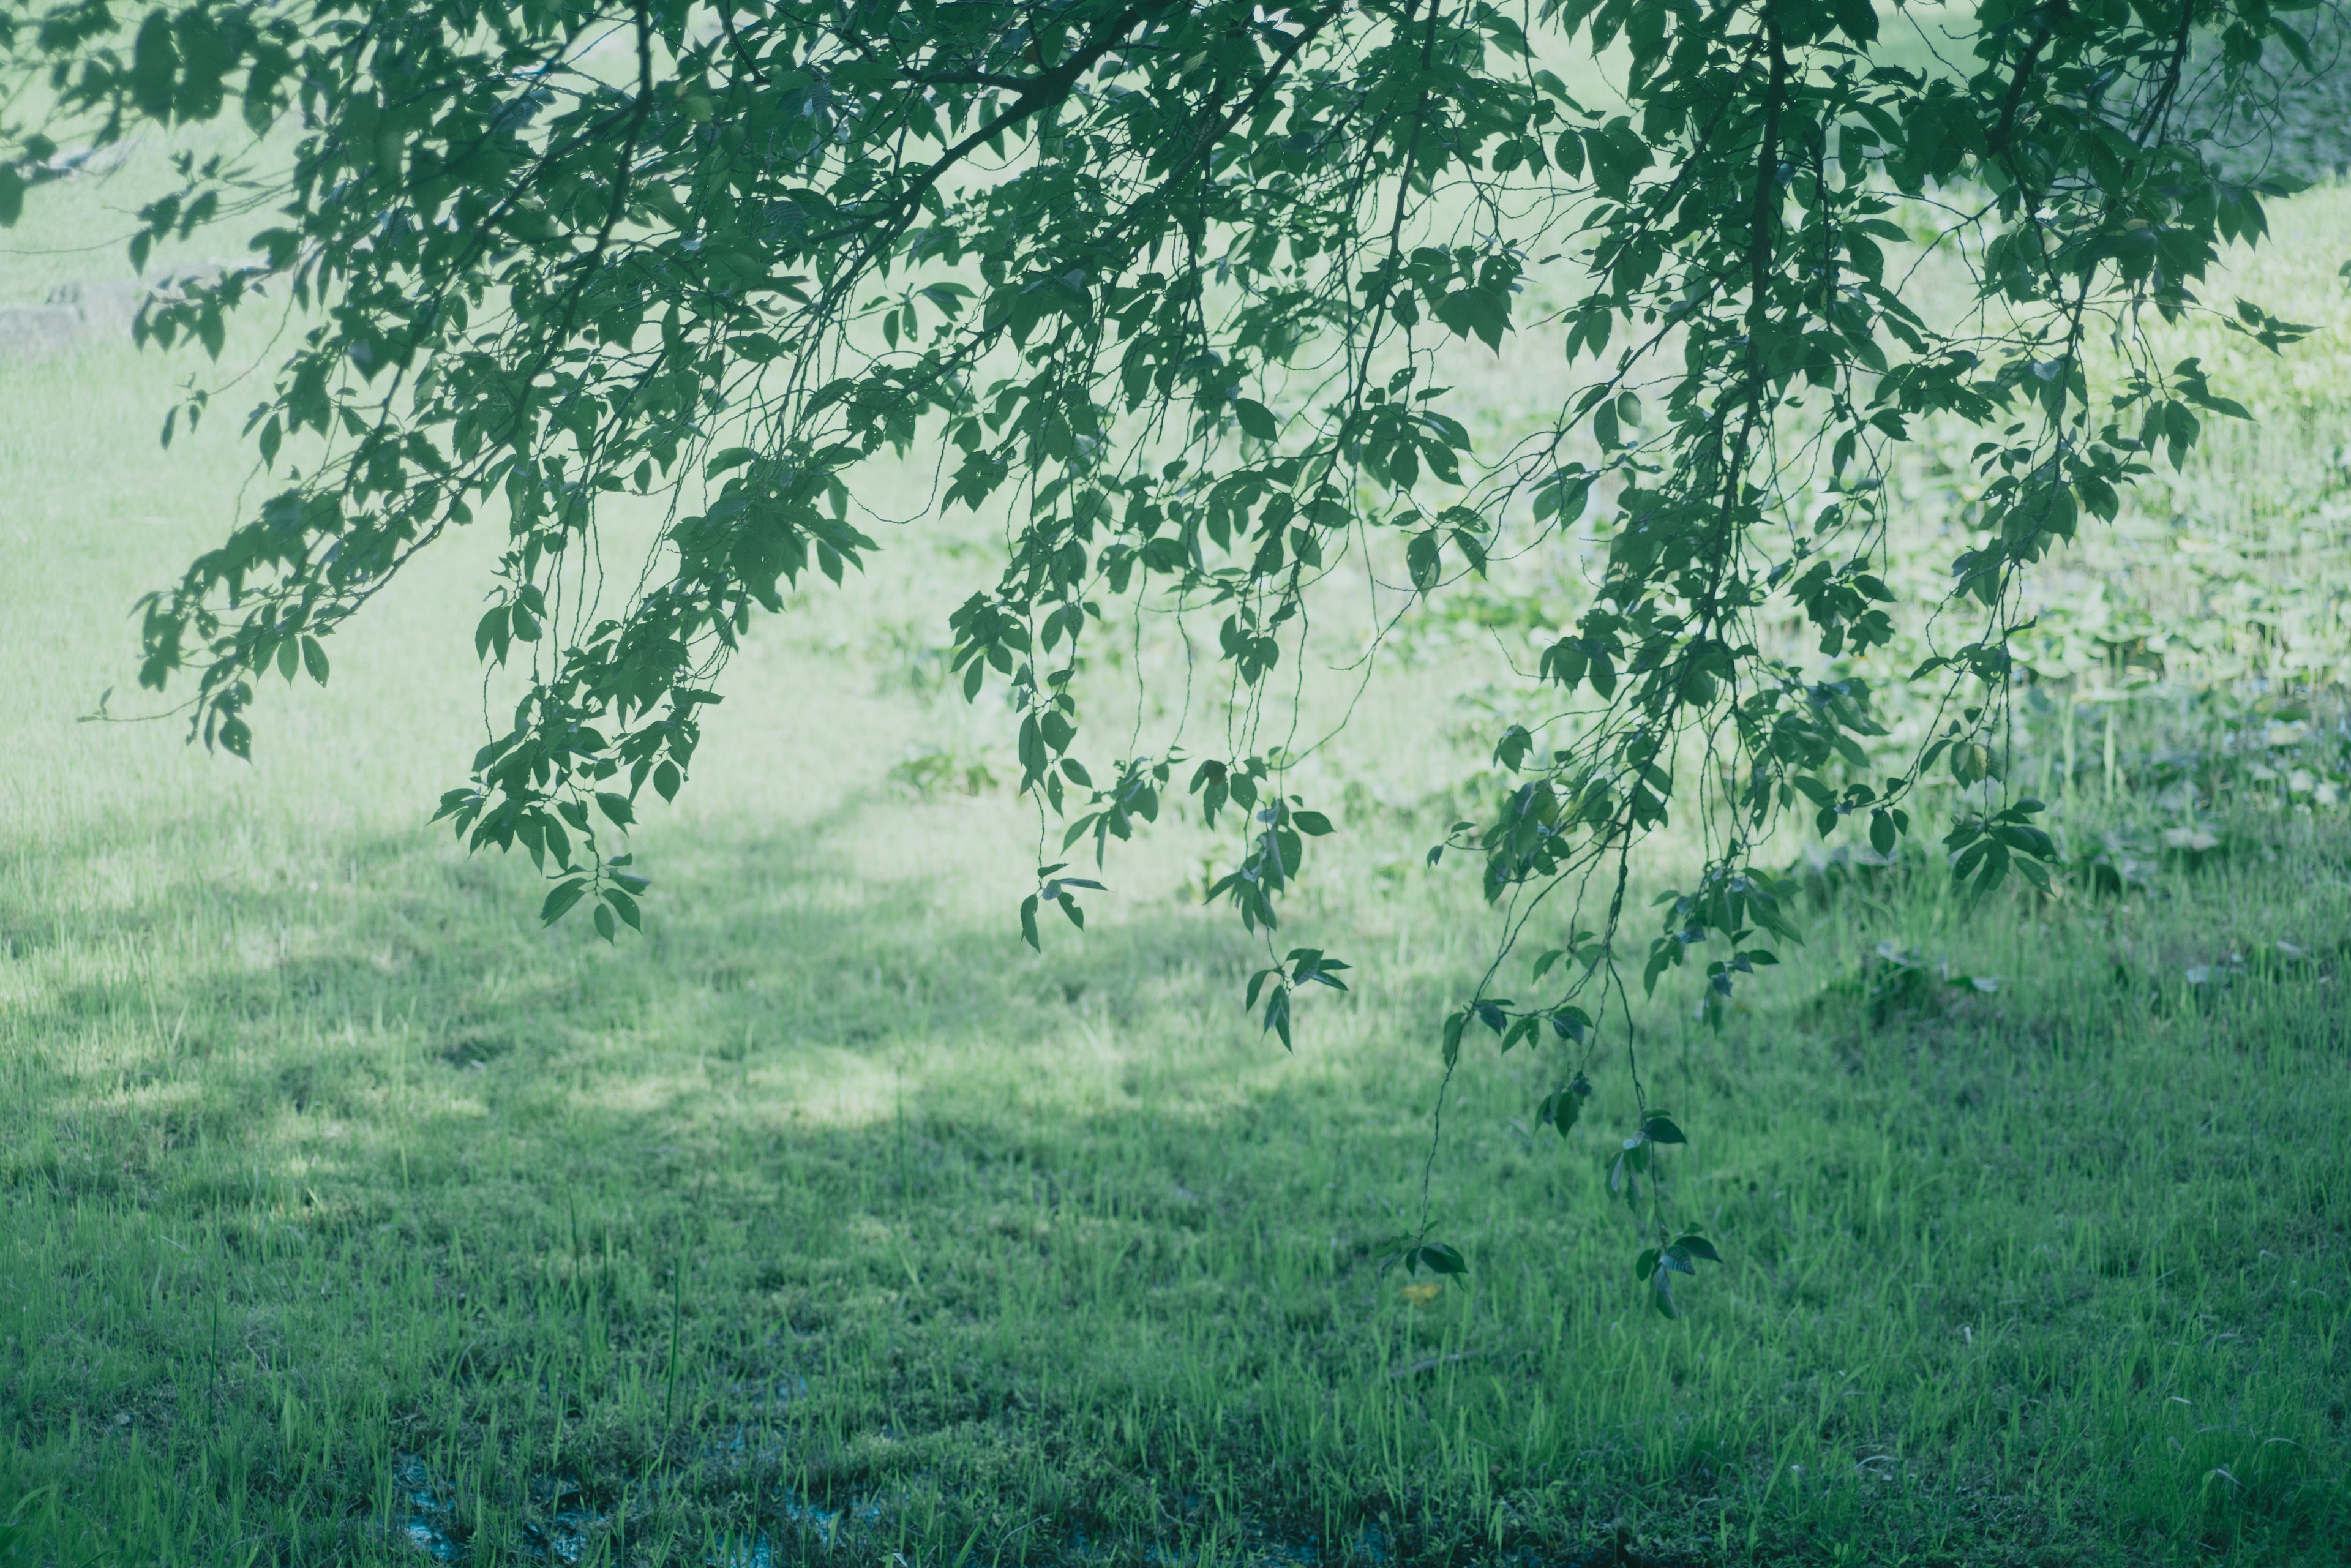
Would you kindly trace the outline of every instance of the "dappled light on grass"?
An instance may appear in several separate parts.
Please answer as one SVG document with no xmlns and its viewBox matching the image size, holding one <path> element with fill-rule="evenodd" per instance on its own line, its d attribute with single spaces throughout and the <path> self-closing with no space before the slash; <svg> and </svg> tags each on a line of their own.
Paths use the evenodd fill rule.
<svg viewBox="0 0 2351 1568">
<path fill-rule="evenodd" d="M 940 914 L 903 883 L 865 910 L 838 896 L 834 859 L 861 834 L 855 814 L 817 841 L 707 834 L 692 853 L 756 877 L 703 883 L 641 945 L 613 950 L 516 921 L 505 891 L 434 847 L 352 846 L 368 873 L 332 893 L 257 876 L 204 898 L 78 899 L 73 852 L 10 845 L 12 908 L 59 896 L 10 968 L 6 1217 L 20 1265 L 0 1285 L 15 1341 L 7 1485 L 69 1500 L 42 1528 L 76 1550 L 193 1552 L 232 1526 L 301 1556 L 580 1551 L 590 1562 L 835 1551 L 1057 1563 L 1100 1552 L 1343 1562 L 1608 1551 L 1773 1562 L 1847 1541 L 1970 1562 L 2195 1552 L 2198 1540 L 2314 1543 L 2342 1520 L 2342 1246 L 2343 954 L 2262 967 L 2203 1006 L 2179 971 L 2215 937 L 2339 928 L 2347 844 L 2311 829 L 2132 894 L 1973 919 L 1898 868 L 1832 891 L 1767 1005 L 1698 1033 L 1670 980 L 1655 1016 L 1656 1093 L 1710 1131 L 1661 1156 L 1674 1206 L 1722 1249 L 1662 1320 L 1623 1263 L 1627 1223 L 1604 1194 L 1614 1122 L 1531 1124 L 1521 1061 L 1471 1048 L 1434 1186 L 1470 1271 L 1448 1282 L 1384 1269 L 1378 1249 L 1409 1217 L 1426 1150 L 1426 1023 L 1453 953 L 1322 1013 L 1286 1056 L 1232 1002 L 1250 954 L 1182 905 L 1134 908 L 1045 958 L 1024 957 L 1008 924 Z M 1325 886 L 1320 917 L 1374 944 L 1445 887 Z"/>
</svg>

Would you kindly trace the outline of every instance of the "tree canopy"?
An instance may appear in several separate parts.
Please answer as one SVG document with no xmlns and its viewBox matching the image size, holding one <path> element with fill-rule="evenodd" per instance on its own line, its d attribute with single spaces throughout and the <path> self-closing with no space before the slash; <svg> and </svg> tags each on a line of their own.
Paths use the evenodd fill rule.
<svg viewBox="0 0 2351 1568">
<path fill-rule="evenodd" d="M 1914 24 L 1865 0 L 845 0 L 839 4 L 214 0 L 135 15 L 77 0 L 0 5 L 0 46 L 19 88 L 0 130 L 0 219 L 136 124 L 244 117 L 250 152 L 181 161 L 182 187 L 144 208 L 131 252 L 239 218 L 261 225 L 243 262 L 148 305 L 142 332 L 220 349 L 228 315 L 263 292 L 298 303 L 299 336 L 247 426 L 274 490 L 142 611 L 145 685 L 192 684 L 194 733 L 244 757 L 265 675 L 328 677 L 330 638 L 419 553 L 466 526 L 505 534 L 476 651 L 529 672 L 510 719 L 439 808 L 472 847 L 522 848 L 550 881 L 543 913 L 636 925 L 644 883 L 613 831 L 684 787 L 729 655 L 804 574 L 840 579 L 877 549 L 859 498 L 867 465 L 912 452 L 938 465 L 937 504 L 1008 514 L 1006 562 L 949 614 L 964 695 L 1000 685 L 1019 711 L 1019 789 L 1058 819 L 1063 853 L 1126 838 L 1176 800 L 1234 835 L 1217 897 L 1266 934 L 1325 818 L 1292 789 L 1280 746 L 1191 758 L 1096 738 L 1071 676 L 1109 605 L 1207 615 L 1243 715 L 1300 656 L 1311 589 L 1349 559 L 1419 594 L 1608 517 L 1599 581 L 1534 672 L 1568 725 L 1493 737 L 1516 788 L 1437 848 L 1478 856 L 1510 941 L 1555 891 L 1578 909 L 1524 1003 L 1499 996 L 1490 968 L 1442 1028 L 1448 1071 L 1472 1026 L 1564 1047 L 1544 1121 L 1573 1123 L 1604 1034 L 1631 1045 L 1625 986 L 1704 955 L 1714 1007 L 1794 933 L 1783 882 L 1753 857 L 1788 811 L 1893 850 L 1930 768 L 1979 789 L 1938 832 L 1955 876 L 1975 890 L 2044 874 L 2052 840 L 1995 778 L 2021 576 L 2233 403 L 2194 361 L 2162 364 L 2146 326 L 2192 311 L 2224 246 L 2257 240 L 2283 181 L 2228 176 L 2196 107 L 2310 49 L 2288 6 L 2260 0 L 1996 0 L 1938 16 L 1923 65 L 1889 63 L 1882 31 Z M 1793 617 L 1826 661 L 1888 641 L 1886 465 L 1924 421 L 1979 425 L 1981 497 L 1918 682 L 1942 705 L 1930 738 L 1900 768 L 1871 774 L 1872 693 L 1793 656 L 1761 627 Z M 1433 376 L 1436 348 L 1541 331 L 1559 346 L 1542 427 L 1484 451 Z M 1705 841 L 1704 865 L 1639 942 L 1625 908 L 1635 849 L 1675 816 Z M 1286 1040 L 1299 988 L 1343 983 L 1336 957 L 1270 941 L 1248 1000 Z M 640 494 L 669 507 L 643 570 L 602 580 L 599 516 Z M 1971 308 L 1934 319 L 1903 298 L 1927 251 L 1969 273 Z M 1029 940 L 1097 882 L 1045 863 L 1019 914 Z M 1644 1099 L 1617 1175 L 1636 1189 L 1653 1145 L 1682 1134 Z M 1642 1268 L 1661 1283 L 1711 1249 L 1663 1229 Z M 2274 348 L 2297 329 L 2240 300 L 2227 319 Z M 1596 62 L 1605 91 L 1570 90 L 1566 59 Z M 1413 1262 L 1459 1266 L 1422 1230 Z"/>
</svg>

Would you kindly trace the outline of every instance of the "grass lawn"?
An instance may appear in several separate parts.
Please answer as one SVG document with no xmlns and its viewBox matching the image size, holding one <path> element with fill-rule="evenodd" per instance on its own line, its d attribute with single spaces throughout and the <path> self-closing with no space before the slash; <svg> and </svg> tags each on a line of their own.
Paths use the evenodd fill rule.
<svg viewBox="0 0 2351 1568">
<path fill-rule="evenodd" d="M 1259 1033 L 1238 1003 L 1259 954 L 1197 897 L 1203 839 L 1171 830 L 1122 860 L 1089 928 L 1029 955 L 1012 918 L 1035 830 L 1002 789 L 918 795 L 892 774 L 947 726 L 1005 772 L 992 718 L 935 693 L 940 580 L 959 544 L 909 536 L 874 577 L 764 630 L 731 673 L 693 790 L 637 838 L 658 888 L 645 936 L 607 949 L 578 921 L 541 932 L 527 866 L 469 860 L 422 819 L 477 742 L 482 678 L 469 653 L 482 540 L 421 565 L 335 653 L 333 685 L 269 695 L 251 768 L 191 751 L 175 724 L 77 724 L 109 685 L 130 714 L 131 603 L 218 534 L 246 475 L 229 413 L 157 450 L 172 371 L 155 357 L 108 349 L 1 370 L 0 617 L 12 681 L 0 829 L 0 1563 L 39 1564 L 889 1563 L 910 1568 L 1080 1563 L 2317 1563 L 2351 1562 L 2351 831 L 2329 815 L 2246 814 L 2218 852 L 2115 897 L 1956 907 L 1930 872 L 1823 887 L 1807 945 L 1718 1036 L 1693 1025 L 1684 974 L 1643 1019 L 1644 1080 L 1693 1138 L 1667 1157 L 1673 1206 L 1723 1249 L 1663 1319 L 1631 1273 L 1640 1233 L 1604 1180 L 1633 1099 L 1621 1062 L 1563 1143 L 1530 1114 L 1562 1068 L 1479 1042 L 1454 1080 L 1432 1161 L 1437 1025 L 1491 944 L 1471 872 L 1422 867 L 1442 820 L 1362 788 L 1290 922 L 1357 966 L 1358 989 L 1303 1004 L 1295 1055 Z M 1408 672 L 1418 696 L 1363 718 L 1364 778 L 1393 778 L 1457 688 Z M 1433 1291 L 1380 1262 L 1426 1204 L 1471 1271 Z"/>
</svg>

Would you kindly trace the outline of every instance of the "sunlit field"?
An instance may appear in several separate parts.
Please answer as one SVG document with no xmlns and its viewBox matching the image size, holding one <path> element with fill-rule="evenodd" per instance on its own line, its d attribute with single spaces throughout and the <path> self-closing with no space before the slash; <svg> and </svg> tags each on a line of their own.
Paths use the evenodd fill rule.
<svg viewBox="0 0 2351 1568">
<path fill-rule="evenodd" d="M 1641 1082 L 1690 1136 L 1662 1157 L 1669 1206 L 1720 1248 L 1662 1315 L 1632 1268 L 1645 1234 L 1606 1178 L 1633 1113 L 1632 1068 L 1612 1055 L 1571 1135 L 1535 1123 L 1565 1048 L 1472 1040 L 1443 1091 L 1437 1032 L 1494 949 L 1474 865 L 1426 858 L 1489 752 L 1515 600 L 1499 587 L 1424 611 L 1312 782 L 1340 829 L 1286 911 L 1282 936 L 1346 958 L 1353 988 L 1302 999 L 1291 1052 L 1240 1005 L 1266 947 L 1203 901 L 1218 842 L 1172 819 L 1110 858 L 1082 934 L 1051 921 L 1032 954 L 1015 915 L 1040 848 L 998 697 L 968 708 L 945 678 L 946 612 L 994 568 L 985 519 L 894 526 L 871 574 L 804 589 L 729 670 L 691 790 L 646 816 L 630 846 L 653 883 L 642 936 L 539 925 L 528 865 L 467 855 L 426 820 L 485 734 L 473 633 L 486 537 L 428 556 L 333 648 L 333 678 L 266 692 L 251 765 L 206 754 L 135 676 L 133 604 L 224 531 L 253 480 L 234 385 L 199 429 L 155 439 L 178 380 L 268 374 L 271 321 L 251 321 L 219 362 L 107 343 L 0 363 L 0 620 L 12 689 L 0 725 L 0 1562 L 28 1565 L 398 1563 L 774 1565 L 1901 1563 L 2351 1563 L 2351 844 L 2339 712 L 2202 707 L 2144 679 L 2169 592 L 2202 591 L 2159 517 L 2053 569 L 2053 603 L 2105 581 L 2130 629 L 2095 645 L 2058 706 L 2019 706 L 2020 777 L 2047 793 L 2073 871 L 2050 898 L 2017 883 L 1970 908 L 1928 849 L 1886 864 L 1788 838 L 1806 940 L 1710 1030 L 1693 968 L 1671 972 L 1638 1019 Z M 2296 637 L 2333 635 L 2351 394 L 2341 281 L 2351 191 L 2329 183 L 2278 206 L 2265 299 L 2323 329 L 2246 397 L 2270 421 L 2162 481 L 2262 613 L 2290 601 Z M 0 262 L 0 301 L 120 269 L 108 225 L 125 197 L 93 180 Z M 1501 422 L 1541 353 L 1513 342 L 1508 364 L 1464 361 Z M 1392 1264 L 1425 1218 L 1470 1264 L 1445 1281 Z M 876 511 L 907 517 L 924 495 L 918 463 Z M 1928 534 L 1951 497 L 1916 481 Z"/>
</svg>

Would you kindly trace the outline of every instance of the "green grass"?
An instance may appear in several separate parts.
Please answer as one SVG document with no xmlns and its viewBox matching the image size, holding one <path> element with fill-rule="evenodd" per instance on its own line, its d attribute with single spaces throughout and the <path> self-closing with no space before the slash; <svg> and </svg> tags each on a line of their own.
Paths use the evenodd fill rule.
<svg viewBox="0 0 2351 1568">
<path fill-rule="evenodd" d="M 886 571 L 767 628 L 731 673 L 692 792 L 638 835 L 659 889 L 645 936 L 607 950 L 578 924 L 538 931 L 527 867 L 467 860 L 421 819 L 475 743 L 481 679 L 468 654 L 481 541 L 425 565 L 337 649 L 332 687 L 270 694 L 251 768 L 189 751 L 174 725 L 76 725 L 110 684 L 128 714 L 129 604 L 216 534 L 246 474 L 226 418 L 158 453 L 171 373 L 152 357 L 103 350 L 0 372 L 9 695 L 0 815 L 0 1559 L 32 1564 L 419 1562 L 429 1545 L 487 1564 L 549 1552 L 593 1563 L 2105 1563 L 2350 1562 L 2351 831 L 2332 816 L 2245 810 L 2224 857 L 2116 898 L 1955 907 L 1929 871 L 1843 885 L 1812 912 L 1809 945 L 1717 1037 L 1692 1026 L 1683 975 L 1642 1019 L 1644 1079 L 1694 1140 L 1668 1155 L 1670 1207 L 1723 1247 L 1667 1322 L 1631 1276 L 1641 1233 L 1604 1177 L 1633 1098 L 1615 1060 L 1572 1139 L 1527 1124 L 1562 1063 L 1471 1049 L 1428 1164 L 1437 1020 L 1479 968 L 1494 931 L 1466 872 L 1421 866 L 1466 733 L 1465 655 L 1414 665 L 1325 768 L 1351 852 L 1308 880 L 1292 928 L 1356 963 L 1357 991 L 1306 1002 L 1295 1056 L 1259 1034 L 1237 1004 L 1259 953 L 1196 898 L 1202 836 L 1170 830 L 1119 862 L 1090 928 L 1029 956 L 1011 918 L 1035 828 L 1002 793 L 914 799 L 889 778 L 919 747 L 1003 762 L 1001 715 L 935 698 L 941 580 L 975 570 L 957 538 L 893 537 Z M 1379 1253 L 1421 1214 L 1424 1178 L 1437 1232 L 1469 1255 L 1471 1273 L 1417 1302 Z M 1881 941 L 2000 984 L 1867 996 Z M 2077 842 L 2106 821 L 2069 805 Z"/>
</svg>

